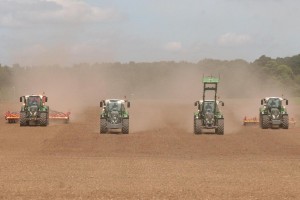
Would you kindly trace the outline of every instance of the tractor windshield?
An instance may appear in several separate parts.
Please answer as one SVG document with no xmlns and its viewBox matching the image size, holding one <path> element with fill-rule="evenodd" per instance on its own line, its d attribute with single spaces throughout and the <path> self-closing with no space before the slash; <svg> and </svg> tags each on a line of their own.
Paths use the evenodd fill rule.
<svg viewBox="0 0 300 200">
<path fill-rule="evenodd" d="M 281 106 L 281 102 L 280 99 L 276 98 L 271 98 L 267 101 L 269 102 L 267 103 L 269 107 L 276 108 L 280 107 Z"/>
<path fill-rule="evenodd" d="M 113 111 L 120 111 L 121 109 L 121 104 L 117 102 L 109 102 L 108 105 L 108 110 Z"/>
<path fill-rule="evenodd" d="M 204 102 L 204 106 L 203 109 L 204 107 L 204 112 L 207 113 L 207 112 L 211 113 L 214 112 L 215 103 L 213 102 Z"/>
<path fill-rule="evenodd" d="M 36 106 L 40 105 L 41 100 L 39 96 L 30 96 L 29 98 L 28 96 L 27 103 L 28 101 L 28 106 Z"/>
</svg>

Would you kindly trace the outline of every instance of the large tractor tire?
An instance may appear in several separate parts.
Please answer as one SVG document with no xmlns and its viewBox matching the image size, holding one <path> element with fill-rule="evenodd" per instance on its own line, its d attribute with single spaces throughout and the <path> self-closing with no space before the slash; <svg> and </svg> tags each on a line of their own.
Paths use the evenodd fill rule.
<svg viewBox="0 0 300 200">
<path fill-rule="evenodd" d="M 47 125 L 49 125 L 49 120 L 50 122 L 49 117 L 49 110 L 48 108 L 47 117 Z"/>
<path fill-rule="evenodd" d="M 48 113 L 42 112 L 44 113 L 40 113 L 40 118 L 39 122 L 40 126 L 47 126 L 48 125 L 47 114 Z"/>
<path fill-rule="evenodd" d="M 107 128 L 107 122 L 105 118 L 101 118 L 100 121 L 100 134 L 107 133 L 108 129 Z"/>
<path fill-rule="evenodd" d="M 20 112 L 20 126 L 26 126 L 27 124 L 26 117 L 26 113 L 24 112 Z"/>
<path fill-rule="evenodd" d="M 284 115 L 282 121 L 282 128 L 284 129 L 288 129 L 289 127 L 289 119 L 288 115 Z"/>
<path fill-rule="evenodd" d="M 122 133 L 124 134 L 128 134 L 129 132 L 129 119 L 123 119 L 122 126 Z"/>
<path fill-rule="evenodd" d="M 201 128 L 202 124 L 202 121 L 199 119 L 194 118 L 194 134 L 202 134 L 202 126 Z"/>
<path fill-rule="evenodd" d="M 218 127 L 216 129 L 216 133 L 220 135 L 224 135 L 224 119 L 218 119 Z"/>
<path fill-rule="evenodd" d="M 259 127 L 262 128 L 262 116 L 263 115 L 259 114 Z"/>
<path fill-rule="evenodd" d="M 267 115 L 262 115 L 262 129 L 268 129 L 270 127 L 270 123 L 269 116 Z"/>
</svg>

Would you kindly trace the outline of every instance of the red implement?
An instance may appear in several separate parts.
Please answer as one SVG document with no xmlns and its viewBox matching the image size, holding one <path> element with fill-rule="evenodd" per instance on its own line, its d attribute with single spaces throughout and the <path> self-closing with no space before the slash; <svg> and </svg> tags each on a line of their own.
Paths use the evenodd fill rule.
<svg viewBox="0 0 300 200">
<path fill-rule="evenodd" d="M 68 112 L 67 113 L 61 112 L 50 110 L 49 117 L 50 120 L 65 120 L 66 124 L 67 123 L 69 122 L 70 114 L 72 113 Z"/>
<path fill-rule="evenodd" d="M 244 126 L 249 125 L 257 125 L 259 122 L 257 118 L 256 117 L 250 118 L 245 116 L 243 122 L 243 124 Z"/>
<path fill-rule="evenodd" d="M 64 120 L 66 124 L 67 123 L 69 122 L 70 116 L 71 113 L 69 112 L 63 113 L 65 112 L 61 112 L 50 110 L 49 115 L 49 119 L 52 120 Z M 10 123 L 16 123 L 18 122 L 20 117 L 20 113 L 18 112 L 14 112 L 6 111 L 8 112 L 4 113 L 5 120 L 9 121 L 7 122 Z"/>
<path fill-rule="evenodd" d="M 19 112 L 13 112 L 7 111 L 4 115 L 6 121 L 7 119 L 8 123 L 15 123 L 19 120 L 20 116 Z"/>
</svg>

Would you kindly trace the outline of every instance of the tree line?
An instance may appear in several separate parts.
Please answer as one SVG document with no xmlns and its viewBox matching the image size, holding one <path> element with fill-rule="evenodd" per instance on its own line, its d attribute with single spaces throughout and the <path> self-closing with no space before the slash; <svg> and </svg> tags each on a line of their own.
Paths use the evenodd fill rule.
<svg viewBox="0 0 300 200">
<path fill-rule="evenodd" d="M 196 63 L 166 61 L 146 63 L 147 62 L 111 63 L 85 63 L 77 64 L 71 67 L 55 66 L 43 66 L 29 67 L 16 64 L 12 66 L 2 66 L 0 63 L 0 100 L 7 100 L 15 98 L 20 93 L 21 95 L 25 88 L 30 88 L 33 84 L 46 85 L 56 85 L 52 81 L 61 82 L 68 86 L 76 85 L 87 89 L 95 85 L 100 84 L 104 87 L 109 87 L 110 91 L 106 90 L 106 94 L 111 95 L 125 91 L 128 93 L 138 93 L 139 96 L 143 96 L 149 98 L 155 94 L 150 91 L 161 91 L 161 95 L 165 94 L 173 96 L 180 90 L 182 99 L 193 90 L 197 90 L 198 94 L 202 89 L 201 79 L 203 75 L 215 75 L 220 76 L 222 81 L 221 88 L 221 93 L 223 86 L 224 95 L 229 97 L 250 96 L 254 93 L 260 91 L 266 91 L 270 88 L 284 92 L 288 92 L 294 96 L 300 96 L 300 54 L 291 57 L 279 58 L 272 58 L 264 55 L 260 57 L 253 62 L 249 62 L 240 59 L 227 61 L 227 60 L 204 59 Z M 259 95 L 265 95 L 263 92 Z M 98 89 L 104 90 L 99 87 Z"/>
</svg>

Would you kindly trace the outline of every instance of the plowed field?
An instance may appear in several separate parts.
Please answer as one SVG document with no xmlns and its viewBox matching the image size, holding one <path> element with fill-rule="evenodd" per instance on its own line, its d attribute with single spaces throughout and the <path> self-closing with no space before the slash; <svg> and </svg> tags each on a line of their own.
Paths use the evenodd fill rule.
<svg viewBox="0 0 300 200">
<path fill-rule="evenodd" d="M 300 128 L 292 125 L 289 130 L 275 129 L 262 130 L 257 127 L 242 127 L 242 119 L 234 119 L 231 113 L 225 110 L 225 135 L 221 136 L 208 133 L 200 135 L 194 135 L 192 131 L 193 107 L 183 104 L 153 103 L 140 101 L 132 104 L 130 124 L 130 132 L 127 136 L 116 132 L 108 134 L 99 134 L 99 107 L 88 107 L 79 112 L 73 112 L 70 124 L 51 124 L 47 127 L 21 127 L 17 124 L 7 124 L 3 119 L 1 123 L 0 138 L 0 199 L 300 199 Z"/>
</svg>

